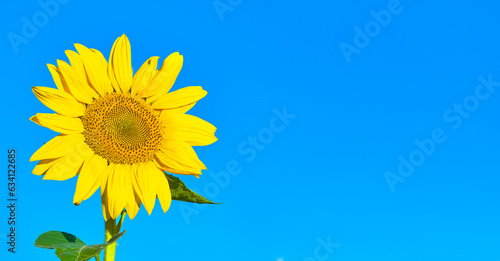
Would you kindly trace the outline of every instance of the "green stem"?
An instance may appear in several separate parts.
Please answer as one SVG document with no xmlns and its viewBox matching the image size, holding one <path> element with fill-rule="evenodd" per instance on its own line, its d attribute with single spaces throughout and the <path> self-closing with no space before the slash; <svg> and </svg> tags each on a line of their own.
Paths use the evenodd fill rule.
<svg viewBox="0 0 500 261">
<path fill-rule="evenodd" d="M 109 220 L 105 222 L 105 242 L 107 242 L 115 235 L 119 233 L 125 216 L 125 211 L 122 211 L 119 222 L 120 223 L 116 224 L 116 220 L 112 219 L 109 219 Z M 115 259 L 116 247 L 116 241 L 104 248 L 104 261 L 114 261 Z"/>
<path fill-rule="evenodd" d="M 120 232 L 121 228 L 121 227 L 123 223 L 124 217 L 125 219 L 126 212 L 124 209 L 121 214 L 119 222 L 117 226 L 117 229 L 116 234 Z"/>
<path fill-rule="evenodd" d="M 97 254 L 93 257 L 95 257 L 96 261 L 100 261 L 100 257 L 99 254 Z"/>
<path fill-rule="evenodd" d="M 105 222 L 105 242 L 108 242 L 115 233 L 116 235 L 116 224 L 114 219 L 109 219 L 109 220 Z M 115 259 L 116 246 L 116 242 L 115 242 L 105 247 L 104 252 L 104 261 L 114 261 Z"/>
</svg>

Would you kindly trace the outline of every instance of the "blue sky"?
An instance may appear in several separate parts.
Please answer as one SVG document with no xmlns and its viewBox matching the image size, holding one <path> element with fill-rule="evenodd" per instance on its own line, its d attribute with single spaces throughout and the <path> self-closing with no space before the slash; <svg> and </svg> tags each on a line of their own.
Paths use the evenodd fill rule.
<svg viewBox="0 0 500 261">
<path fill-rule="evenodd" d="M 418 261 L 423 260 L 498 260 L 500 256 L 500 189 L 500 124 L 495 124 L 500 106 L 500 63 L 498 3 L 493 1 L 466 3 L 454 1 L 322 1 L 311 3 L 300 1 L 272 2 L 239 0 L 162 2 L 146 0 L 135 3 L 65 0 L 44 8 L 50 0 L 41 0 L 41 5 L 35 1 L 2 2 L 0 47 L 2 55 L 2 150 L 15 148 L 17 159 L 17 254 L 8 253 L 6 243 L 8 208 L 0 211 L 0 256 L 14 260 L 56 260 L 53 251 L 35 248 L 32 243 L 40 233 L 50 230 L 71 232 L 90 244 L 103 242 L 103 225 L 99 194 L 95 195 L 77 207 L 72 204 L 76 178 L 64 182 L 44 181 L 30 172 L 36 163 L 29 161 L 30 154 L 57 134 L 28 121 L 29 117 L 39 112 L 51 112 L 32 95 L 31 86 L 55 86 L 45 65 L 66 58 L 64 52 L 77 42 L 99 50 L 107 56 L 115 39 L 125 32 L 131 41 L 133 66 L 136 70 L 150 56 L 165 57 L 178 50 L 184 57 L 184 65 L 174 88 L 201 84 L 209 94 L 190 112 L 217 125 L 218 143 L 195 150 L 209 169 L 199 179 L 182 176 L 186 184 L 210 199 L 225 204 L 200 207 L 175 201 L 165 215 L 158 206 L 149 217 L 143 207 L 134 220 L 126 219 L 123 228 L 128 231 L 119 241 L 116 260 L 268 260 L 272 261 L 351 260 Z M 0 200 L 7 205 L 7 177 L 5 173 L 1 180 Z"/>
</svg>

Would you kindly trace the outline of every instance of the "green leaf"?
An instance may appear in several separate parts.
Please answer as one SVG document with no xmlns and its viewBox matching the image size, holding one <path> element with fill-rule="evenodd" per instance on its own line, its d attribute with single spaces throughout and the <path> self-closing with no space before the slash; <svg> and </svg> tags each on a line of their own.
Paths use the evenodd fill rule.
<svg viewBox="0 0 500 261">
<path fill-rule="evenodd" d="M 35 242 L 35 246 L 48 249 L 56 249 L 56 254 L 60 259 L 62 261 L 83 261 L 88 260 L 98 254 L 107 246 L 117 241 L 126 231 L 124 231 L 112 237 L 109 241 L 104 244 L 97 244 L 88 246 L 79 239 L 73 235 L 64 232 L 54 231 L 49 231 L 39 236 Z"/>
<path fill-rule="evenodd" d="M 215 203 L 194 192 L 188 188 L 187 187 L 180 179 L 169 174 L 167 174 L 166 173 L 169 184 L 171 192 L 172 198 L 174 200 L 182 201 L 201 204 L 218 204 L 220 203 Z"/>
<path fill-rule="evenodd" d="M 35 242 L 35 246 L 42 248 L 51 249 L 55 249 L 59 245 L 63 246 L 66 244 L 80 244 L 85 245 L 83 241 L 80 240 L 80 239 L 73 235 L 68 233 L 56 231 L 50 231 L 42 234 L 37 238 Z"/>
</svg>

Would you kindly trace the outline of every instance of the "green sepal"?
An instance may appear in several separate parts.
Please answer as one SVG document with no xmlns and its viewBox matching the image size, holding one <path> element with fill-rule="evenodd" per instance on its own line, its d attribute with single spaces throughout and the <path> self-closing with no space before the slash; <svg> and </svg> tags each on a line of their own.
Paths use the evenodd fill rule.
<svg viewBox="0 0 500 261">
<path fill-rule="evenodd" d="M 169 183 L 172 199 L 173 200 L 188 202 L 202 204 L 221 204 L 219 203 L 215 203 L 196 193 L 190 189 L 178 178 L 172 175 L 166 173 L 167 178 Z"/>
</svg>

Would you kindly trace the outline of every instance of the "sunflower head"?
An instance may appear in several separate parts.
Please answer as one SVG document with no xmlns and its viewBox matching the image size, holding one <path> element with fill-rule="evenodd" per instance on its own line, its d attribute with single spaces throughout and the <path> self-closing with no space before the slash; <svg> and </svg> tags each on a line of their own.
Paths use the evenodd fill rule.
<svg viewBox="0 0 500 261">
<path fill-rule="evenodd" d="M 142 203 L 150 215 L 157 197 L 165 213 L 169 209 L 171 198 L 169 185 L 165 172 L 198 176 L 206 167 L 198 158 L 192 146 L 202 146 L 211 144 L 217 140 L 214 134 L 216 129 L 213 125 L 195 116 L 185 114 L 207 93 L 200 86 L 191 86 L 170 92 L 183 63 L 183 57 L 178 53 L 173 53 L 164 60 L 161 68 L 157 69 L 158 57 L 152 57 L 146 61 L 134 75 L 132 70 L 130 42 L 124 34 L 115 41 L 108 62 L 98 50 L 88 48 L 80 44 L 75 44 L 76 51 L 65 51 L 71 64 L 58 60 L 56 65 L 47 64 L 57 88 L 33 87 L 33 92 L 40 101 L 56 113 L 38 113 L 30 119 L 36 123 L 60 133 L 35 152 L 30 161 L 40 160 L 32 172 L 37 175 L 43 175 L 44 179 L 65 180 L 79 175 L 73 201 L 77 205 L 91 196 L 100 188 L 104 219 L 116 219 L 124 208 L 133 220 Z"/>
<path fill-rule="evenodd" d="M 156 153 L 163 140 L 163 126 L 160 121 L 159 116 L 159 112 L 155 110 L 150 106 L 146 104 L 144 100 L 133 96 L 129 93 L 121 94 L 114 93 L 110 94 L 109 93 L 87 106 L 84 116 L 81 118 L 84 128 L 83 134 L 88 145 L 95 153 L 105 158 L 110 162 L 116 164 L 132 164 L 151 161 Z"/>
</svg>

